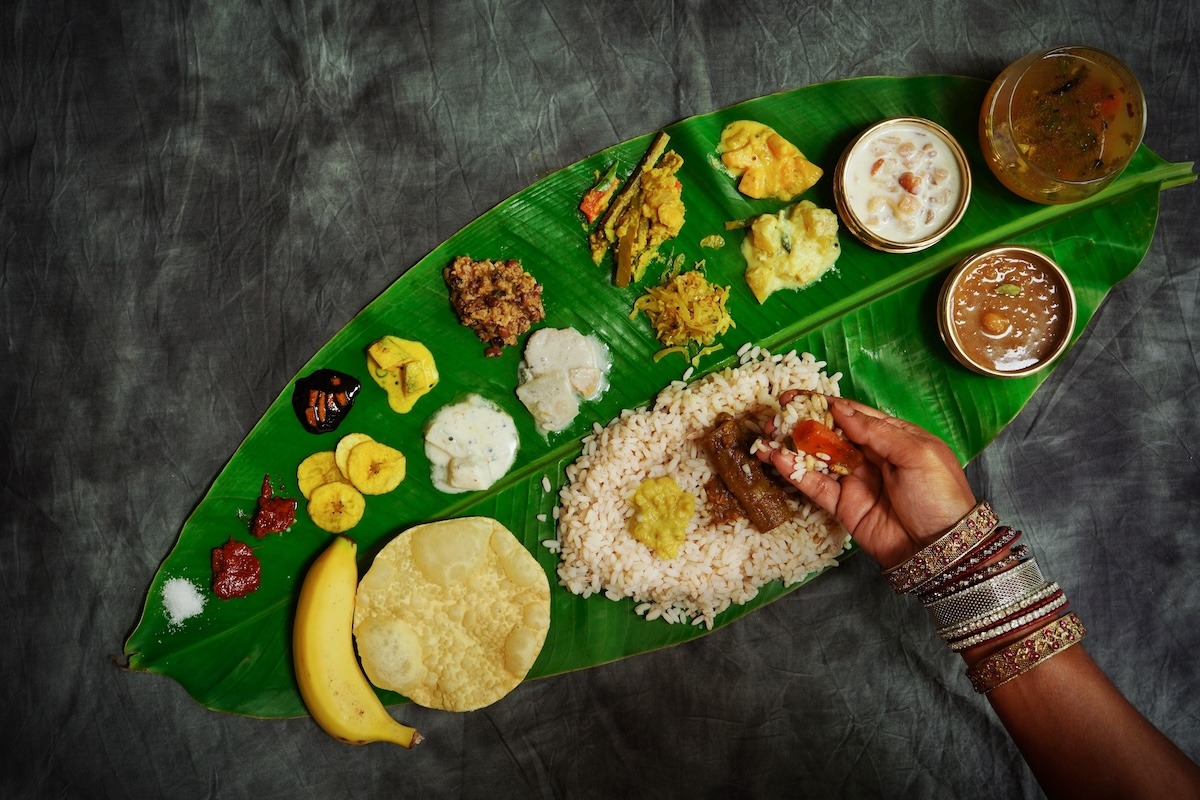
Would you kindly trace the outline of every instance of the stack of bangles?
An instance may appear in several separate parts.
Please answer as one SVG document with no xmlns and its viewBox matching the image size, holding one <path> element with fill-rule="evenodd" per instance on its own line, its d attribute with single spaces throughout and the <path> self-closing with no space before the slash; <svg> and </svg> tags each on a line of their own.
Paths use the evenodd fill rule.
<svg viewBox="0 0 1200 800">
<path fill-rule="evenodd" d="M 1019 543 L 1022 533 L 1000 524 L 988 502 L 982 501 L 948 532 L 901 564 L 884 571 L 883 575 L 895 592 L 916 594 L 938 627 L 938 632 L 953 651 L 962 651 L 1020 631 L 1026 635 L 967 669 L 975 691 L 986 694 L 1082 640 L 1087 632 L 1075 613 L 1065 613 L 1068 602 L 1060 586 L 1044 577 L 1027 544 Z"/>
</svg>

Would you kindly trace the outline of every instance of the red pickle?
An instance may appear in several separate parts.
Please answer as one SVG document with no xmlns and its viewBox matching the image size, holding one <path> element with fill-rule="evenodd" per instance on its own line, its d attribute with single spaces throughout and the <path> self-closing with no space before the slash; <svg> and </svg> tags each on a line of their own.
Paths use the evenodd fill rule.
<svg viewBox="0 0 1200 800">
<path fill-rule="evenodd" d="M 225 545 L 212 551 L 213 588 L 216 595 L 222 599 L 247 596 L 259 588 L 261 577 L 261 564 L 248 545 L 231 539 Z"/>
<path fill-rule="evenodd" d="M 264 475 L 256 510 L 250 525 L 250 531 L 258 539 L 264 538 L 267 534 L 284 532 L 294 523 L 297 506 L 297 500 L 274 496 L 269 475 Z"/>
</svg>

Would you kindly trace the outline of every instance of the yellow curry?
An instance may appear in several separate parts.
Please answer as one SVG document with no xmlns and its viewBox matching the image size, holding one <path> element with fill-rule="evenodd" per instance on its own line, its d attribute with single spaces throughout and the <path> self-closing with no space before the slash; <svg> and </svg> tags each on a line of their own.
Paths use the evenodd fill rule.
<svg viewBox="0 0 1200 800">
<path fill-rule="evenodd" d="M 631 534 L 639 541 L 651 548 L 657 558 L 670 559 L 677 556 L 686 537 L 687 527 L 695 513 L 695 498 L 683 490 L 675 480 L 669 476 L 648 479 L 640 483 L 631 499 L 635 513 L 631 523 Z"/>
<path fill-rule="evenodd" d="M 783 201 L 788 201 L 808 190 L 819 180 L 823 173 L 822 169 L 808 161 L 800 150 L 768 126 L 750 120 L 740 120 L 728 124 L 723 130 L 719 146 L 722 162 L 734 178 L 740 178 L 739 191 L 749 197 L 759 199 L 771 197 Z"/>
</svg>

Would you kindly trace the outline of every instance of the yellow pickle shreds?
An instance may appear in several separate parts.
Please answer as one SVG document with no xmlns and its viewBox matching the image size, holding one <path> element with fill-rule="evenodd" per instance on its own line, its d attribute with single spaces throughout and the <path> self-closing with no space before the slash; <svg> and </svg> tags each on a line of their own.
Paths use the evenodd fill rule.
<svg viewBox="0 0 1200 800">
<path fill-rule="evenodd" d="M 728 287 L 715 286 L 706 279 L 700 269 L 683 272 L 674 272 L 660 285 L 649 288 L 646 293 L 635 302 L 632 317 L 640 311 L 646 313 L 659 341 L 668 348 L 692 344 L 711 345 L 716 338 L 735 325 L 726 308 L 729 291 Z"/>
</svg>

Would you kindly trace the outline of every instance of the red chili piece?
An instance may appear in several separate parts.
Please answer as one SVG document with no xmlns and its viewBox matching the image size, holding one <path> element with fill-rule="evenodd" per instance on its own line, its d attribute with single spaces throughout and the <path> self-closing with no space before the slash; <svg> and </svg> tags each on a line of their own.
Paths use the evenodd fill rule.
<svg viewBox="0 0 1200 800">
<path fill-rule="evenodd" d="M 616 176 L 617 163 L 615 161 L 606 172 L 584 196 L 579 207 L 589 224 L 594 223 L 599 216 L 607 210 L 612 198 L 620 183 Z"/>
<path fill-rule="evenodd" d="M 264 538 L 267 534 L 284 532 L 294 523 L 297 506 L 297 500 L 274 496 L 269 476 L 265 474 L 257 506 L 250 528 L 251 532 L 258 539 Z"/>
<path fill-rule="evenodd" d="M 231 539 L 223 547 L 214 549 L 212 553 L 213 588 L 218 597 L 225 599 L 247 596 L 259 588 L 261 577 L 261 564 L 248 545 Z"/>
</svg>

